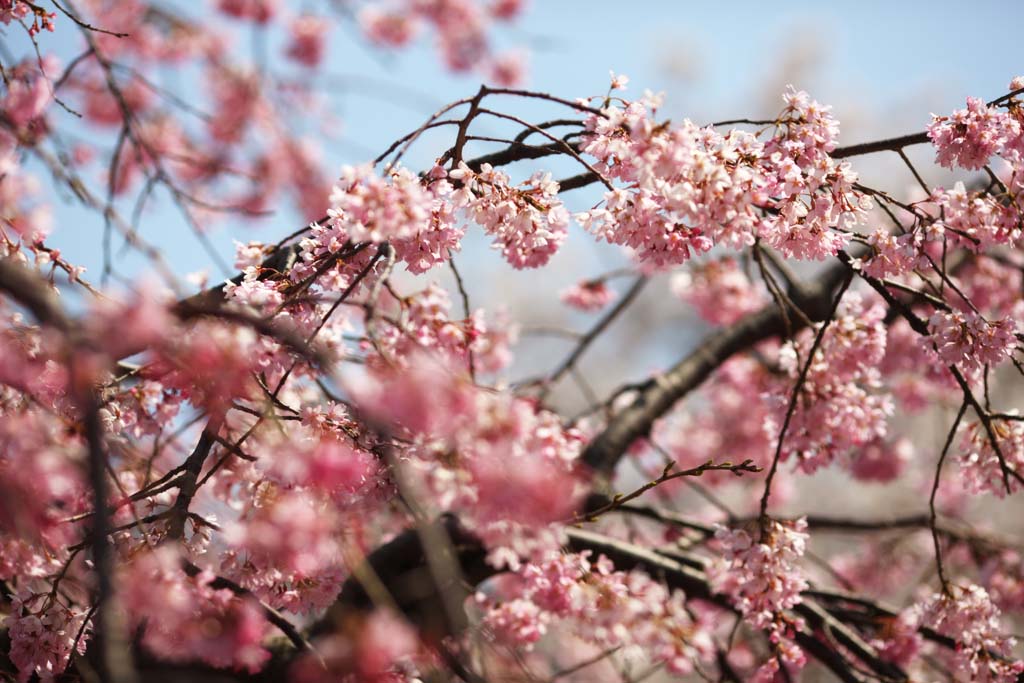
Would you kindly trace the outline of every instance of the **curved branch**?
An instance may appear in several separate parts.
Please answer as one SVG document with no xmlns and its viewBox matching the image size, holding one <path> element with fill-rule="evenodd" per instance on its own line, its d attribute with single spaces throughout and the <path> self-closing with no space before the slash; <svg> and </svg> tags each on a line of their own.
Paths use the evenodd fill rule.
<svg viewBox="0 0 1024 683">
<path fill-rule="evenodd" d="M 632 404 L 612 417 L 605 429 L 589 443 L 581 458 L 595 471 L 607 476 L 613 472 L 621 456 L 636 439 L 647 435 L 655 421 L 670 410 L 676 402 L 697 387 L 731 356 L 786 331 L 781 309 L 773 303 L 731 325 L 713 333 L 698 344 L 696 348 L 667 371 L 644 384 Z M 845 277 L 847 266 L 841 264 L 829 267 L 814 285 L 791 292 L 790 296 L 808 319 L 818 323 L 828 315 L 833 291 Z M 803 326 L 798 316 L 791 324 L 795 331 Z"/>
</svg>

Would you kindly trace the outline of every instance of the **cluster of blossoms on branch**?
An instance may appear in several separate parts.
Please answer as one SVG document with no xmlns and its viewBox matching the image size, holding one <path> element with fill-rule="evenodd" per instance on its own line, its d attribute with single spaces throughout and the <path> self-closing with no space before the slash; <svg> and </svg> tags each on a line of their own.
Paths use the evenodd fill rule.
<svg viewBox="0 0 1024 683">
<path fill-rule="evenodd" d="M 790 90 L 785 95 L 786 105 L 767 140 L 736 128 L 724 134 L 709 126 L 702 128 L 687 119 L 677 125 L 658 123 L 654 118 L 661 101 L 655 97 L 608 106 L 587 119 L 588 136 L 582 150 L 601 161 L 595 168 L 605 176 L 624 183 L 606 193 L 602 205 L 581 215 L 581 223 L 603 240 L 632 248 L 640 259 L 659 265 L 679 264 L 718 245 L 741 249 L 761 239 L 789 257 L 820 259 L 836 254 L 847 241 L 846 231 L 863 219 L 871 201 L 853 188 L 856 178 L 848 163 L 833 160 L 829 153 L 835 148 L 839 127 L 828 111 L 803 92 Z"/>
<path fill-rule="evenodd" d="M 591 560 L 589 551 L 576 554 L 565 554 L 527 566 L 496 588 L 493 594 L 477 593 L 477 602 L 485 609 L 484 624 L 489 634 L 497 640 L 531 648 L 554 623 L 569 630 L 574 636 L 600 648 L 640 648 L 653 662 L 664 663 L 667 670 L 676 675 L 687 675 L 714 656 L 711 628 L 691 613 L 683 591 L 670 590 L 643 572 L 618 572 L 606 556 Z"/>
<path fill-rule="evenodd" d="M 792 641 L 793 632 L 804 629 L 803 621 L 787 612 L 802 601 L 801 593 L 809 587 L 799 564 L 805 552 L 807 537 L 805 520 L 801 519 L 789 524 L 772 521 L 762 528 L 760 538 L 756 543 L 745 530 L 732 530 L 720 527 L 715 535 L 722 547 L 722 555 L 710 572 L 712 583 L 716 591 L 728 596 L 747 622 L 756 628 L 767 632 L 775 653 L 755 675 L 755 680 L 772 680 L 781 662 L 797 671 L 806 664 L 806 656 Z"/>
<path fill-rule="evenodd" d="M 622 99 L 625 77 L 614 77 L 608 97 L 571 101 L 525 92 L 577 117 L 525 128 L 502 154 L 465 159 L 467 133 L 488 95 L 525 93 L 484 88 L 467 105 L 455 144 L 421 175 L 396 163 L 348 166 L 330 183 L 310 142 L 286 123 L 292 109 L 324 113 L 316 96 L 297 81 L 275 90 L 257 69 L 239 64 L 212 27 L 150 3 L 82 0 L 88 16 L 111 18 L 101 33 L 65 9 L 87 46 L 63 71 L 48 57 L 7 67 L 0 107 L 0 287 L 12 300 L 0 302 L 0 569 L 10 661 L 19 680 L 55 678 L 81 654 L 109 667 L 91 643 L 123 635 L 156 660 L 237 671 L 286 670 L 294 680 L 410 681 L 485 659 L 515 672 L 523 653 L 537 663 L 546 638 L 580 642 L 621 666 L 640 661 L 675 675 L 785 681 L 817 660 L 838 674 L 865 671 L 896 680 L 923 680 L 934 656 L 945 656 L 956 680 L 1014 681 L 1024 670 L 1000 617 L 1020 618 L 1024 603 L 1019 552 L 1010 543 L 939 522 L 965 508 L 965 494 L 1003 498 L 1024 483 L 1024 424 L 1013 410 L 1000 413 L 992 386 L 1020 369 L 1024 114 L 1018 94 L 935 118 L 927 131 L 941 166 L 990 171 L 987 184 L 932 188 L 907 203 L 859 184 L 830 109 L 790 87 L 776 119 L 734 128 L 657 120 L 660 98 Z M 517 326 L 473 307 L 453 260 L 468 230 L 479 228 L 512 269 L 549 267 L 575 221 L 598 240 L 625 248 L 642 277 L 678 266 L 669 289 L 718 332 L 676 367 L 615 391 L 570 420 L 549 393 L 563 375 L 579 375 L 576 358 L 632 299 L 626 295 L 560 365 L 538 382 L 508 383 Z M 217 210 L 262 213 L 284 192 L 313 224 L 278 244 L 237 243 L 237 278 L 187 299 L 149 284 L 130 294 L 98 293 L 53 246 L 39 193 L 22 157 L 31 155 L 159 266 L 134 225 L 117 217 L 118 200 L 139 189 L 139 216 L 155 186 L 163 186 L 198 234 Z M 844 587 L 911 603 L 898 613 L 847 593 L 830 592 L 806 564 L 811 529 L 830 519 L 774 520 L 769 504 L 794 503 L 792 480 L 838 464 L 860 481 L 932 486 L 927 520 L 914 519 L 895 575 L 938 573 L 938 588 L 908 598 L 878 579 L 879 543 L 862 557 L 835 561 Z M 363 6 L 358 20 L 376 44 L 404 46 L 423 24 L 433 28 L 444 62 L 457 72 L 477 68 L 505 87 L 519 79 L 521 63 L 493 52 L 488 31 L 522 11 L 517 0 L 400 0 Z M 329 23 L 271 0 L 217 0 L 217 10 L 253 29 L 287 22 L 284 53 L 301 71 L 321 68 L 329 48 Z M 893 416 L 951 402 L 963 406 L 937 459 L 911 444 Z M 204 112 L 170 98 L 145 75 L 154 64 L 192 67 L 211 88 Z M 453 594 L 477 622 L 466 631 L 447 613 L 449 633 L 416 628 L 418 600 Z M 67 149 L 54 133 L 58 100 L 118 140 L 105 151 L 72 134 Z M 585 313 L 605 310 L 617 296 L 608 273 L 583 280 L 562 292 L 563 302 Z M 502 165 L 561 153 L 586 171 L 569 183 L 539 169 L 519 181 Z M 0 2 L 0 22 L 26 24 L 32 39 L 55 19 L 31 2 Z M 673 503 L 687 477 L 704 475 L 699 513 L 639 505 L 660 494 Z M 597 204 L 573 217 L 562 195 L 582 182 L 605 185 Z M 55 294 L 58 270 L 89 302 L 74 320 Z M 815 290 L 785 261 L 828 262 Z M 396 275 L 441 277 L 442 265 L 455 277 L 460 302 L 442 286 Z M 942 464 L 955 447 L 959 482 L 942 481 Z M 749 509 L 731 510 L 726 496 L 735 485 Z M 642 471 L 641 483 L 617 463 L 626 455 Z M 757 511 L 757 534 L 742 527 L 742 516 Z M 440 114 L 399 143 L 412 145 Z M 89 175 L 99 177 L 105 192 L 90 192 Z M 456 532 L 436 543 L 437 523 Z"/>
</svg>

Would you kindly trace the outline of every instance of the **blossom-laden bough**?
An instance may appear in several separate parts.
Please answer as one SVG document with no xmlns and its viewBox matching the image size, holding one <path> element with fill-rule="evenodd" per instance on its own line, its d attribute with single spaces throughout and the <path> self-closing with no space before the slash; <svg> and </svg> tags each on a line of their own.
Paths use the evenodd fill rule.
<svg viewBox="0 0 1024 683">
<path fill-rule="evenodd" d="M 1001 403 L 1019 382 L 1024 168 L 1024 81 L 1015 78 L 1008 95 L 933 119 L 926 132 L 843 148 L 831 110 L 791 87 L 776 119 L 707 125 L 658 119 L 659 98 L 624 99 L 621 75 L 604 97 L 572 100 L 501 85 L 444 107 L 372 163 L 344 168 L 333 187 L 315 174 L 306 147 L 284 134 L 250 159 L 239 142 L 253 124 L 274 130 L 275 108 L 256 77 L 228 69 L 207 28 L 134 2 L 101 29 L 67 1 L 54 5 L 86 41 L 86 51 L 61 74 L 44 58 L 6 70 L 0 117 L 3 353 L 0 357 L 0 564 L 8 648 L 0 669 L 17 679 L 328 681 L 638 679 L 651 672 L 726 680 L 786 681 L 818 665 L 843 681 L 1018 680 L 1024 668 L 1006 622 L 1024 611 L 1020 542 L 959 518 L 965 499 L 1011 499 L 1024 481 L 1024 417 Z M 22 158 L 33 157 L 174 281 L 159 255 L 111 199 L 144 178 L 140 207 L 162 185 L 199 234 L 198 210 L 261 212 L 273 188 L 290 182 L 314 223 L 273 244 L 238 244 L 233 279 L 193 297 L 176 296 L 151 283 L 123 296 L 98 292 L 49 242 Z M 601 314 L 546 375 L 511 385 L 504 380 L 517 336 L 511 321 L 475 309 L 454 260 L 467 231 L 480 229 L 512 269 L 545 268 L 576 227 L 631 254 L 631 266 L 579 282 L 562 293 L 566 305 Z M 674 267 L 671 291 L 715 328 L 675 365 L 599 397 L 579 369 L 580 358 L 637 301 L 645 284 Z M 417 23 L 434 26 L 448 66 L 465 70 L 489 54 L 486 18 L 507 19 L 520 3 L 441 0 L 368 7 L 362 17 L 372 40 L 395 47 L 409 40 Z M 890 481 L 913 469 L 927 474 L 928 506 L 905 518 L 785 516 L 775 511 L 792 481 L 825 468 L 859 481 Z M 164 96 L 137 69 L 147 59 L 198 59 L 217 88 L 207 148 L 151 104 Z M 58 105 L 120 128 L 108 168 L 106 201 L 88 187 L 58 149 Z M 897 153 L 923 191 L 914 201 L 860 183 L 851 158 L 886 151 Z M 929 188 L 902 149 L 929 141 L 940 165 L 987 173 L 981 182 Z M 940 452 L 927 453 L 894 417 L 929 408 L 957 408 Z M 305 15 L 294 19 L 288 56 L 308 69 L 322 61 L 325 25 Z M 29 1 L 0 2 L 0 21 L 22 23 L 33 40 L 61 18 Z M 451 145 L 429 169 L 407 169 L 401 159 L 425 134 L 448 127 Z M 571 376 L 588 395 L 589 409 L 573 418 L 558 414 L 551 390 Z M 223 204 L 211 200 L 242 164 L 271 183 Z M 258 25 L 275 20 L 277 2 L 221 0 L 221 12 Z M 812 551 L 814 538 L 860 533 L 857 553 L 823 559 Z M 407 292 L 394 275 L 402 270 L 430 276 L 451 270 L 460 302 L 438 283 Z M 552 108 L 554 118 L 534 124 L 495 107 L 525 97 Z M 543 168 L 519 178 L 514 163 L 553 157 L 580 167 L 561 181 Z M 601 189 L 589 209 L 572 214 L 563 195 L 591 185 Z M 687 484 L 710 508 L 682 513 L 669 506 Z M 484 120 L 517 128 L 509 139 L 477 134 Z M 87 313 L 73 313 L 57 294 L 84 290 Z M 515 76 L 515 62 L 495 58 L 491 66 L 506 81 Z M 633 275 L 632 287 L 618 298 L 609 283 Z M 470 157 L 469 143 L 497 145 L 484 156 Z M 922 571 L 914 596 L 897 590 Z M 810 276 L 792 261 L 824 263 Z M 645 475 L 640 484 L 625 475 L 627 462 Z"/>
</svg>

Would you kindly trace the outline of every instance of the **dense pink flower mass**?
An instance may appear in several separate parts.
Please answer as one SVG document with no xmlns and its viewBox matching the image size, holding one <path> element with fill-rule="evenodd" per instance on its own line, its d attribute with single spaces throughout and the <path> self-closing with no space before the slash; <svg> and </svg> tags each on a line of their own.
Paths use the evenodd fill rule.
<svg viewBox="0 0 1024 683">
<path fill-rule="evenodd" d="M 990 157 L 1004 149 L 1007 144 L 1016 142 L 1022 133 L 1019 121 L 1000 109 L 986 105 L 981 99 L 969 97 L 966 109 L 954 111 L 950 116 L 935 116 L 928 130 L 928 134 L 936 148 L 936 162 L 943 166 L 951 168 L 955 165 L 970 169 L 980 169 L 988 163 Z"/>
<path fill-rule="evenodd" d="M 956 640 L 956 650 L 950 657 L 954 679 L 958 681 L 982 681 L 994 683 L 1008 683 L 1016 680 L 1024 671 L 1024 661 L 1013 661 L 1012 655 L 1015 639 L 1002 635 L 1000 624 L 1000 611 L 991 601 L 987 592 L 977 584 L 961 587 L 955 587 L 952 594 L 935 594 L 921 606 L 923 623 Z"/>
<path fill-rule="evenodd" d="M 791 523 L 771 522 L 761 530 L 761 537 L 756 541 L 744 530 L 717 529 L 716 537 L 722 545 L 723 555 L 711 569 L 711 578 L 714 589 L 727 596 L 752 626 L 769 631 L 772 644 L 778 649 L 780 660 L 799 669 L 806 661 L 804 654 L 790 642 L 793 632 L 803 628 L 802 620 L 788 614 L 788 610 L 802 601 L 801 594 L 809 585 L 798 563 L 805 552 L 807 536 L 805 520 L 801 519 Z M 770 668 L 779 666 L 771 660 L 765 665 Z"/>
<path fill-rule="evenodd" d="M 54 597 L 46 595 L 19 594 L 12 597 L 10 614 L 3 620 L 11 641 L 10 659 L 19 671 L 18 680 L 22 683 L 35 674 L 42 680 L 48 681 L 64 671 L 73 653 L 84 654 L 89 640 L 89 625 L 86 613 L 63 606 Z"/>
<path fill-rule="evenodd" d="M 268 626 L 255 600 L 237 597 L 229 588 L 214 589 L 211 585 L 215 577 L 209 573 L 201 573 L 194 577 L 187 577 L 181 569 L 179 556 L 172 548 L 165 547 L 137 556 L 126 570 L 124 603 L 134 625 L 145 625 L 142 645 L 166 658 L 183 661 L 202 660 L 216 667 L 259 670 L 270 655 L 261 645 Z"/>
<path fill-rule="evenodd" d="M 477 594 L 477 601 L 487 609 L 483 622 L 492 637 L 531 647 L 554 624 L 570 623 L 575 636 L 604 648 L 640 647 L 648 653 L 652 661 L 663 663 L 671 673 L 681 675 L 692 673 L 699 664 L 713 657 L 713 646 L 709 629 L 688 612 L 685 596 L 681 591 L 670 591 L 644 573 L 615 571 L 611 561 L 602 556 L 591 562 L 590 552 L 563 555 L 528 566 L 519 571 L 511 590 L 498 589 L 498 595 Z"/>
<path fill-rule="evenodd" d="M 604 308 L 616 298 L 615 291 L 608 287 L 607 282 L 600 280 L 581 282 L 563 290 L 560 294 L 560 298 L 563 303 L 579 310 L 589 312 L 598 311 Z"/>
<path fill-rule="evenodd" d="M 758 237 L 793 258 L 821 260 L 838 252 L 848 239 L 845 231 L 863 219 L 870 202 L 852 187 L 857 178 L 848 164 L 834 161 L 828 154 L 835 148 L 838 126 L 827 109 L 804 94 L 791 89 L 785 95 L 786 106 L 773 136 L 766 140 L 747 132 L 735 129 L 723 135 L 711 127 L 701 128 L 687 119 L 677 126 L 660 125 L 652 119 L 661 101 L 654 97 L 607 107 L 587 119 L 589 136 L 583 150 L 601 160 L 596 170 L 627 185 L 606 192 L 602 206 L 579 215 L 583 225 L 608 242 L 630 247 L 641 258 L 660 266 L 681 263 L 719 243 L 737 249 L 752 245 Z"/>
<path fill-rule="evenodd" d="M 992 420 L 989 425 L 991 437 L 987 428 L 979 422 L 973 422 L 968 425 L 964 437 L 960 461 L 964 487 L 975 493 L 986 491 L 1002 498 L 1008 491 L 1014 492 L 1020 489 L 1021 483 L 1018 477 L 1010 476 L 1008 472 L 1024 473 L 1024 423 L 1015 412 L 1007 419 Z"/>
<path fill-rule="evenodd" d="M 808 330 L 783 347 L 779 355 L 780 366 L 790 379 L 803 377 L 782 446 L 781 459 L 795 457 L 801 469 L 810 473 L 859 448 L 871 447 L 888 434 L 888 419 L 894 409 L 891 397 L 886 393 L 877 367 L 885 355 L 887 338 L 883 321 L 886 309 L 878 302 L 867 302 L 854 293 L 845 298 L 834 319 L 825 329 L 813 357 L 807 358 L 815 342 L 815 336 Z M 774 414 L 765 420 L 765 431 L 774 439 L 778 440 L 792 399 L 776 390 L 765 395 L 765 399 L 774 409 Z"/>
<path fill-rule="evenodd" d="M 499 39 L 505 23 L 524 15 L 524 0 L 370 0 L 295 7 L 279 0 L 212 0 L 205 15 L 146 0 L 76 0 L 52 14 L 35 2 L 0 0 L 5 42 L 0 94 L 0 643 L 0 672 L 11 681 L 199 679 L 379 683 L 455 680 L 638 681 L 647 677 L 787 683 L 798 680 L 1015 682 L 1024 668 L 1013 633 L 1024 616 L 1024 565 L 1012 505 L 1024 482 L 1024 421 L 1019 413 L 1024 329 L 1024 78 L 1011 80 L 1010 94 L 932 119 L 927 131 L 853 146 L 841 142 L 837 112 L 788 86 L 772 119 L 707 125 L 661 118 L 661 96 L 621 97 L 630 80 L 613 72 L 607 94 L 591 97 L 518 90 L 530 56 Z M 396 137 L 377 162 L 337 160 L 334 75 L 355 26 L 373 50 L 392 51 L 429 36 L 444 68 L 490 82 Z M 148 218 L 166 204 L 223 273 L 167 260 Z M 93 220 L 102 269 L 87 273 L 64 240 Z M 931 141 L 937 163 L 956 174 L 935 187 L 902 149 Z M 875 168 L 861 180 L 861 156 L 900 151 L 897 182 Z M 222 224 L 245 223 L 232 254 L 220 254 Z M 63 65 L 53 57 L 53 38 L 69 51 Z M 615 281 L 629 277 L 636 283 L 619 298 Z"/>
<path fill-rule="evenodd" d="M 510 177 L 485 163 L 477 173 L 462 163 L 448 175 L 463 185 L 452 197 L 454 206 L 465 211 L 489 234 L 495 237 L 494 247 L 500 251 L 509 264 L 516 268 L 534 268 L 544 266 L 565 240 L 570 217 L 568 212 L 557 198 L 559 187 L 549 173 L 537 173 L 518 187 L 510 186 Z"/>
</svg>

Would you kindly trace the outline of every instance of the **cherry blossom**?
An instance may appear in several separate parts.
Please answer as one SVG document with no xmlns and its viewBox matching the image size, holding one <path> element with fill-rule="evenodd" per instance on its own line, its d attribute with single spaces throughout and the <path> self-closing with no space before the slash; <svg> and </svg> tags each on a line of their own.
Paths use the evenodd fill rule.
<svg viewBox="0 0 1024 683">
<path fill-rule="evenodd" d="M 1020 124 L 1006 113 L 996 108 L 987 106 L 981 99 L 969 97 L 965 109 L 955 111 L 949 116 L 933 116 L 933 120 L 928 129 L 928 135 L 936 149 L 936 163 L 951 169 L 954 165 L 973 170 L 980 169 L 987 163 L 990 157 L 1000 151 L 1009 139 L 1020 135 Z"/>
<path fill-rule="evenodd" d="M 530 55 L 498 38 L 502 24 L 524 14 L 523 0 L 369 0 L 320 14 L 296 13 L 278 0 L 215 0 L 205 15 L 143 0 L 82 0 L 61 9 L 58 38 L 70 47 L 65 69 L 49 53 L 57 16 L 31 2 L 0 0 L 5 36 L 25 36 L 0 78 L 0 545 L 7 666 L 17 680 L 83 678 L 106 667 L 111 623 L 124 622 L 140 680 L 183 666 L 221 676 L 392 682 L 458 678 L 635 679 L 654 669 L 682 678 L 796 679 L 812 657 L 838 677 L 923 678 L 938 661 L 958 680 L 1014 681 L 1024 670 L 999 618 L 1017 618 L 1024 604 L 1020 554 L 1006 530 L 1002 498 L 1019 490 L 1024 464 L 1024 424 L 1013 405 L 1020 379 L 1024 108 L 1018 92 L 933 118 L 925 132 L 852 146 L 840 138 L 839 114 L 793 86 L 785 89 L 773 118 L 710 125 L 663 117 L 661 95 L 622 98 L 630 79 L 611 71 L 608 91 L 588 98 L 521 90 Z M 335 167 L 332 64 L 348 20 L 384 55 L 428 37 L 446 69 L 491 83 L 396 136 L 379 160 Z M 223 224 L 245 224 L 222 270 L 178 280 L 205 264 L 168 263 L 147 218 L 166 202 L 212 259 L 222 261 Z M 902 150 L 931 140 L 940 167 L 985 172 L 932 187 L 907 154 L 914 188 L 860 179 L 864 154 Z M 573 310 L 604 314 L 564 336 L 564 357 L 517 348 L 517 326 L 536 323 L 556 295 Z M 87 273 L 64 241 L 75 207 L 97 214 L 103 266 Z M 478 293 L 482 278 L 503 284 L 511 269 L 548 269 L 519 277 L 530 306 Z M 560 254 L 575 228 L 599 258 L 634 262 L 568 273 L 580 251 Z M 472 599 L 445 605 L 450 633 L 434 629 L 422 608 L 450 586 Z M 633 270 L 649 281 L 646 297 L 617 299 L 611 281 Z M 470 244 L 488 240 L 502 259 L 482 259 Z M 816 564 L 804 566 L 812 526 Z M 873 509 L 898 500 L 905 516 Z M 201 86 L 186 92 L 169 72 Z"/>
<path fill-rule="evenodd" d="M 714 590 L 727 596 L 753 627 L 768 630 L 772 642 L 779 650 L 779 658 L 798 669 L 807 661 L 801 650 L 790 642 L 794 631 L 803 630 L 803 620 L 789 614 L 788 610 L 801 602 L 801 593 L 809 586 L 798 564 L 805 551 L 807 537 L 805 520 L 800 519 L 789 524 L 770 520 L 762 529 L 760 537 L 756 542 L 746 530 L 731 530 L 721 526 L 716 532 L 716 538 L 722 545 L 723 555 L 710 569 Z M 773 658 L 766 664 L 769 668 L 758 674 L 766 676 L 779 664 Z"/>
<path fill-rule="evenodd" d="M 1011 493 L 1020 489 L 1020 482 L 1017 477 L 1010 476 L 1004 482 L 1003 466 L 1007 467 L 1011 472 L 1024 473 L 1024 422 L 1012 418 L 1008 420 L 996 419 L 989 421 L 998 449 L 998 454 L 986 427 L 980 422 L 973 422 L 967 425 L 963 438 L 963 448 L 960 458 L 963 486 L 968 490 L 975 493 L 987 491 L 1001 498 L 1006 494 L 1007 483 Z"/>
<path fill-rule="evenodd" d="M 576 636 L 604 647 L 641 646 L 655 662 L 664 662 L 668 670 L 678 676 L 694 672 L 695 661 L 710 659 L 713 652 L 711 637 L 705 626 L 688 613 L 685 595 L 680 591 L 670 591 L 643 573 L 617 571 L 605 556 L 591 562 L 589 553 L 563 555 L 522 569 L 510 595 L 500 597 L 477 593 L 477 602 L 486 607 L 485 624 L 494 636 L 504 635 L 520 646 L 531 647 L 547 631 L 547 625 L 556 621 L 571 621 Z M 590 606 L 596 602 L 597 610 Z"/>
<path fill-rule="evenodd" d="M 604 308 L 616 298 L 615 292 L 608 287 L 606 282 L 602 280 L 596 281 L 585 281 L 572 286 L 562 291 L 560 295 L 562 302 L 571 307 L 583 311 L 589 312 L 598 311 Z"/>
<path fill-rule="evenodd" d="M 34 674 L 44 681 L 51 681 L 64 671 L 73 653 L 84 654 L 90 634 L 85 612 L 69 608 L 59 603 L 53 596 L 18 593 L 11 602 L 11 613 L 3 620 L 11 641 L 10 659 L 18 669 L 18 682 L 27 682 Z"/>
<path fill-rule="evenodd" d="M 314 68 L 322 62 L 326 47 L 326 35 L 329 29 L 329 23 L 322 18 L 311 15 L 306 15 L 296 18 L 291 25 L 292 41 L 287 49 L 288 56 L 304 66 Z"/>
<path fill-rule="evenodd" d="M 835 320 L 826 328 L 819 346 L 810 361 L 806 357 L 813 345 L 813 335 L 808 331 L 802 334 L 795 343 L 787 343 L 780 352 L 780 365 L 792 382 L 800 376 L 806 364 L 807 371 L 799 391 L 804 400 L 797 400 L 782 445 L 782 460 L 795 456 L 801 469 L 812 472 L 854 449 L 874 443 L 888 433 L 888 419 L 894 409 L 891 397 L 884 391 L 877 365 L 886 353 L 886 332 L 882 322 L 885 312 L 881 304 L 865 302 L 859 295 L 847 295 L 836 314 Z M 775 410 L 763 424 L 767 434 L 777 441 L 790 403 L 789 397 L 773 392 L 765 395 L 765 399 Z"/>
<path fill-rule="evenodd" d="M 681 263 L 719 243 L 736 249 L 751 245 L 759 236 L 789 257 L 820 260 L 835 254 L 847 241 L 846 231 L 862 220 L 871 202 L 852 187 L 857 179 L 849 164 L 836 162 L 828 156 L 834 148 L 839 127 L 827 108 L 791 88 L 785 95 L 786 104 L 774 136 L 763 142 L 756 135 L 736 129 L 723 135 L 712 128 L 701 128 L 687 119 L 677 126 L 658 125 L 653 119 L 658 105 L 657 97 L 626 103 L 624 108 L 609 106 L 586 121 L 591 134 L 583 150 L 601 161 L 597 169 L 610 178 L 630 184 L 630 188 L 615 187 L 605 194 L 603 206 L 578 215 L 582 224 L 605 241 L 630 247 L 640 259 L 658 266 Z M 766 206 L 774 210 L 766 217 L 758 210 Z"/>
<path fill-rule="evenodd" d="M 177 552 L 166 546 L 138 556 L 126 570 L 124 603 L 133 623 L 141 628 L 143 644 L 152 651 L 172 660 L 181 661 L 202 660 L 216 667 L 259 670 L 270 654 L 261 646 L 267 626 L 259 607 L 250 599 L 239 598 L 228 588 L 213 589 L 214 576 L 207 572 L 189 578 L 182 570 Z"/>
<path fill-rule="evenodd" d="M 544 266 L 565 240 L 570 217 L 568 212 L 557 197 L 559 187 L 549 173 L 538 172 L 518 187 L 511 187 L 509 176 L 485 163 L 477 173 L 463 163 L 448 175 L 463 185 L 451 198 L 456 207 L 466 210 L 473 220 L 495 239 L 494 248 L 500 249 L 504 258 L 515 268 L 535 268 Z"/>
<path fill-rule="evenodd" d="M 732 323 L 763 306 L 765 301 L 764 293 L 758 290 L 733 257 L 727 257 L 698 264 L 694 263 L 674 275 L 671 282 L 671 287 L 674 294 L 692 306 L 701 318 L 712 324 L 723 325 Z"/>
<path fill-rule="evenodd" d="M 973 584 L 954 588 L 952 594 L 935 594 L 920 606 L 923 622 L 943 634 L 955 639 L 958 647 L 950 657 L 954 679 L 958 681 L 979 681 L 1006 682 L 1015 681 L 1024 670 L 1024 662 L 1013 660 L 1011 655 L 1015 640 L 1000 634 L 1000 611 L 991 601 L 987 592 L 979 586 Z"/>
<path fill-rule="evenodd" d="M 1009 358 L 1016 348 L 1017 342 L 1016 335 L 1017 325 L 1013 319 L 989 321 L 977 314 L 970 312 L 953 311 L 937 312 L 930 317 L 929 325 L 938 355 L 946 363 L 960 367 L 970 374 L 984 365 L 996 366 Z"/>
</svg>

